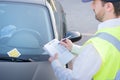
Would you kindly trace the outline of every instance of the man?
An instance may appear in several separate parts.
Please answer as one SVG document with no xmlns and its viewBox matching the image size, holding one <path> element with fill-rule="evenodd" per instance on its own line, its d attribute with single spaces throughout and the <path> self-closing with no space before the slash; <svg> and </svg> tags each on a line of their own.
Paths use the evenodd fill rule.
<svg viewBox="0 0 120 80">
<path fill-rule="evenodd" d="M 73 69 L 71 70 L 63 67 L 57 58 L 57 53 L 54 57 L 50 57 L 49 60 L 51 63 L 54 71 L 59 80 L 120 80 L 119 76 L 118 76 L 120 68 L 120 0 L 83 0 L 84 2 L 91 1 L 92 1 L 92 8 L 95 13 L 95 16 L 97 20 L 101 22 L 98 26 L 98 30 L 92 38 L 91 38 L 81 47 L 78 46 L 73 44 L 69 39 L 66 39 L 66 41 L 61 41 L 61 44 L 65 46 L 70 51 L 77 56 L 73 64 Z M 117 75 L 117 79 L 116 77 Z"/>
</svg>

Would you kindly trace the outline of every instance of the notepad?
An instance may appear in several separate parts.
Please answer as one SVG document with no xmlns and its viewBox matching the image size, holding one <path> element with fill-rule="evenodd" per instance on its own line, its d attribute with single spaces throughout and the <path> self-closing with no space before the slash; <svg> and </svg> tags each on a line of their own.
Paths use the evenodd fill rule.
<svg viewBox="0 0 120 80">
<path fill-rule="evenodd" d="M 61 45 L 59 40 L 55 39 L 53 39 L 53 40 L 44 45 L 43 49 L 48 52 L 50 56 L 54 56 L 56 52 L 57 54 L 58 52 L 58 58 L 61 63 L 61 64 L 65 65 L 66 64 L 70 61 L 75 57 L 69 50 L 62 45 Z"/>
</svg>

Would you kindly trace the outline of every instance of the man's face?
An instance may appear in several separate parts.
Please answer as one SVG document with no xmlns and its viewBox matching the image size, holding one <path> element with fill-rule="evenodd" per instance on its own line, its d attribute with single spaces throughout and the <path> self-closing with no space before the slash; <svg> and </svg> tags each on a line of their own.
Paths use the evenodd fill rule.
<svg viewBox="0 0 120 80">
<path fill-rule="evenodd" d="M 101 22 L 104 21 L 105 14 L 105 10 L 101 0 L 93 0 L 92 4 L 92 8 L 95 13 L 95 16 L 97 20 Z"/>
</svg>

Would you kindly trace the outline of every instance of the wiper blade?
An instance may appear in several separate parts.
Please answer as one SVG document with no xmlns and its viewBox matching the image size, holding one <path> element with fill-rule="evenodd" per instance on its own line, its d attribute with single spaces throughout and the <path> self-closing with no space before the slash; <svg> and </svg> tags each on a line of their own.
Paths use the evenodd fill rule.
<svg viewBox="0 0 120 80">
<path fill-rule="evenodd" d="M 34 60 L 30 59 L 25 59 L 13 57 L 0 57 L 0 60 L 13 62 L 32 62 Z"/>
</svg>

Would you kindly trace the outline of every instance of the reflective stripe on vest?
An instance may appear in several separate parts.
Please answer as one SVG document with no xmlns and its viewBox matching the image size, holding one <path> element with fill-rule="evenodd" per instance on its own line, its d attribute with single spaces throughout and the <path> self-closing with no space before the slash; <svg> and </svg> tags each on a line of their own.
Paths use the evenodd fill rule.
<svg viewBox="0 0 120 80">
<path fill-rule="evenodd" d="M 115 80 L 120 80 L 120 69 L 117 73 L 117 76 L 116 74 Z"/>
<path fill-rule="evenodd" d="M 113 45 L 120 51 L 120 41 L 110 34 L 103 32 L 101 33 L 96 34 L 98 35 L 94 35 L 109 42 Z"/>
</svg>

